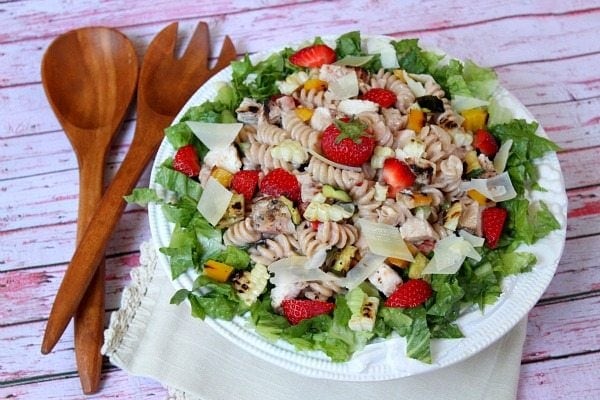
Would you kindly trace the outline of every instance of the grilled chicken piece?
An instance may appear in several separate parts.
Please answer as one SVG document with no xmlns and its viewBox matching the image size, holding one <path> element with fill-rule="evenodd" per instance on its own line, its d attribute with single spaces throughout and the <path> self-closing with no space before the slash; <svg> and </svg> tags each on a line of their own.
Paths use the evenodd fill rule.
<svg viewBox="0 0 600 400">
<path fill-rule="evenodd" d="M 283 201 L 278 198 L 271 197 L 267 197 L 255 202 L 252 206 L 252 210 L 250 216 L 252 220 L 255 230 L 264 234 L 270 235 L 285 234 L 290 234 L 295 232 L 295 226 L 292 220 L 292 215 L 288 206 Z"/>
</svg>

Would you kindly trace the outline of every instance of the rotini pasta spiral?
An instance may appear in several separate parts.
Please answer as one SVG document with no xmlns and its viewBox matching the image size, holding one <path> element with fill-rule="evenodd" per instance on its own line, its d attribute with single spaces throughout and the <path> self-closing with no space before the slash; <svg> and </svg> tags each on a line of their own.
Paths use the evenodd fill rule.
<svg viewBox="0 0 600 400">
<path fill-rule="evenodd" d="M 372 221 L 376 221 L 378 217 L 376 211 L 383 202 L 375 200 L 376 193 L 375 184 L 373 181 L 364 181 L 361 185 L 356 185 L 350 189 L 349 193 L 357 207 L 359 217 L 367 219 Z"/>
<path fill-rule="evenodd" d="M 245 246 L 251 243 L 257 242 L 261 238 L 261 234 L 254 229 L 253 223 L 251 218 L 248 217 L 243 220 L 236 223 L 228 228 L 225 232 L 223 236 L 224 243 L 228 245 Z"/>
<path fill-rule="evenodd" d="M 328 221 L 319 224 L 316 235 L 316 239 L 323 243 L 327 244 L 328 247 L 333 247 L 342 248 L 348 245 L 354 244 L 358 237 L 358 229 L 352 224 Z"/>
<path fill-rule="evenodd" d="M 313 89 L 307 90 L 303 88 L 299 91 L 296 91 L 292 96 L 297 100 L 299 104 L 307 108 L 311 108 L 313 109 L 318 107 L 335 108 L 338 102 L 338 101 L 332 99 L 329 92 L 325 90 Z"/>
<path fill-rule="evenodd" d="M 351 171 L 334 167 L 323 162 L 314 157 L 312 157 L 309 162 L 306 171 L 310 173 L 313 179 L 321 183 L 331 185 L 345 190 L 349 190 L 358 184 L 364 181 L 364 174 L 361 172 Z"/>
<path fill-rule="evenodd" d="M 266 239 L 264 244 L 254 247 L 249 250 L 250 256 L 254 262 L 268 265 L 277 260 L 285 257 L 289 257 L 297 254 L 296 250 L 299 249 L 298 242 L 293 235 L 278 234 L 273 238 Z"/>
<path fill-rule="evenodd" d="M 394 140 L 394 137 L 390 129 L 386 123 L 382 115 L 376 112 L 362 112 L 357 115 L 358 120 L 359 119 L 368 125 L 372 131 L 374 135 L 378 145 L 383 146 L 391 146 Z"/>
<path fill-rule="evenodd" d="M 289 132 L 275 125 L 271 124 L 262 116 L 258 120 L 256 131 L 256 140 L 262 143 L 270 145 L 276 145 L 287 139 L 291 136 Z"/>
<path fill-rule="evenodd" d="M 319 282 L 313 281 L 308 283 L 302 292 L 304 297 L 311 300 L 326 301 L 331 299 L 336 294 L 342 291 L 342 287 L 334 282 L 330 281 Z"/>
<path fill-rule="evenodd" d="M 283 160 L 272 157 L 271 152 L 274 146 L 259 142 L 253 142 L 246 150 L 244 159 L 242 160 L 243 164 L 246 169 L 255 169 L 270 170 L 276 168 L 282 168 L 286 170 L 291 171 L 293 168 L 292 164 Z"/>
<path fill-rule="evenodd" d="M 311 257 L 318 251 L 322 249 L 326 249 L 328 246 L 327 244 L 322 242 L 316 238 L 317 232 L 313 230 L 313 229 L 309 221 L 303 221 L 297 228 L 296 230 L 299 247 L 302 254 Z"/>
<path fill-rule="evenodd" d="M 322 134 L 320 131 L 315 130 L 305 123 L 293 111 L 283 114 L 282 119 L 282 127 L 290 133 L 292 139 L 300 142 L 306 149 L 318 150 L 320 146 L 320 142 Z"/>
</svg>

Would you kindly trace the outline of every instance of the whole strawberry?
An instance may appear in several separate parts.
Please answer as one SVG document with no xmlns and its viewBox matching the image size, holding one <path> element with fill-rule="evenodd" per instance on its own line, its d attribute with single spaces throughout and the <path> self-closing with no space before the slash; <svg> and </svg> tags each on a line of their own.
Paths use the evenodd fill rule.
<svg viewBox="0 0 600 400">
<path fill-rule="evenodd" d="M 177 150 L 173 159 L 173 168 L 178 171 L 190 177 L 194 177 L 198 175 L 201 169 L 199 159 L 194 146 L 190 144 L 182 147 Z"/>
<path fill-rule="evenodd" d="M 315 317 L 319 315 L 330 313 L 335 307 L 334 303 L 322 302 L 324 301 L 297 299 L 287 299 L 282 301 L 281 305 L 283 310 L 284 315 L 289 322 L 294 326 L 303 320 Z"/>
<path fill-rule="evenodd" d="M 275 197 L 284 196 L 296 203 L 300 202 L 301 194 L 300 185 L 295 175 L 281 168 L 276 168 L 268 173 L 261 181 L 259 185 L 259 191 L 264 194 Z"/>
<path fill-rule="evenodd" d="M 481 215 L 482 221 L 482 231 L 487 247 L 492 249 L 496 248 L 500 239 L 508 214 L 506 209 L 498 207 L 488 207 L 483 210 Z"/>
<path fill-rule="evenodd" d="M 351 120 L 346 119 L 335 121 L 324 130 L 321 142 L 321 149 L 324 156 L 337 163 L 355 167 L 359 167 L 370 159 L 373 153 L 376 142 L 374 138 L 367 130 L 367 125 L 358 120 Z"/>
<path fill-rule="evenodd" d="M 371 101 L 378 104 L 383 108 L 388 108 L 396 103 L 397 97 L 395 93 L 389 90 L 381 88 L 372 88 L 362 95 L 361 99 Z"/>
<path fill-rule="evenodd" d="M 244 196 L 244 198 L 247 203 L 251 202 L 251 201 L 255 194 L 258 186 L 259 178 L 259 171 L 251 170 L 243 170 L 235 173 L 232 180 L 231 185 L 231 189 Z"/>
<path fill-rule="evenodd" d="M 412 308 L 420 306 L 432 296 L 432 290 L 429 283 L 420 279 L 412 279 L 398 286 L 396 290 L 389 296 L 384 305 L 387 307 L 402 308 Z"/>
<path fill-rule="evenodd" d="M 289 61 L 293 64 L 301 67 L 312 68 L 318 68 L 325 64 L 331 64 L 336 61 L 337 56 L 334 50 L 325 44 L 317 44 L 300 49 L 289 57 Z"/>
</svg>

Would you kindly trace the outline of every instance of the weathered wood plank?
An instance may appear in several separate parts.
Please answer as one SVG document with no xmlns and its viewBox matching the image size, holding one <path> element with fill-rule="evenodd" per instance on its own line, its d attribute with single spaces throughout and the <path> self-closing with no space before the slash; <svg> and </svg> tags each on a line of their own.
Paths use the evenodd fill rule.
<svg viewBox="0 0 600 400">
<path fill-rule="evenodd" d="M 33 228 L 0 233 L 0 271 L 36 266 L 62 264 L 69 260 L 75 247 L 76 223 L 71 223 L 42 226 Z M 125 213 L 118 224 L 107 246 L 106 253 L 110 255 L 122 254 L 137 251 L 142 242 L 150 239 L 147 211 L 137 209 Z"/>
<path fill-rule="evenodd" d="M 533 308 L 529 315 L 527 334 L 522 357 L 524 361 L 532 361 L 594 351 L 600 351 L 600 343 L 597 339 L 597 334 L 600 327 L 600 296 L 557 303 L 540 305 Z"/>
<path fill-rule="evenodd" d="M 167 399 L 167 390 L 156 381 L 146 378 L 132 376 L 119 369 L 102 372 L 100 391 L 95 394 L 83 397 L 79 380 L 74 371 L 67 372 L 56 377 L 41 377 L 39 381 L 24 383 L 9 387 L 0 387 L 0 399 L 36 400 L 44 399 L 51 400 L 80 400 L 84 398 L 92 400 L 105 399 L 141 400 L 146 399 Z"/>
<path fill-rule="evenodd" d="M 579 356 L 574 356 L 566 358 L 525 364 L 521 367 L 518 395 L 518 400 L 538 400 L 547 399 L 560 400 L 589 399 L 600 398 L 600 356 L 598 352 Z"/>
<path fill-rule="evenodd" d="M 55 298 L 56 293 L 64 275 L 66 268 L 65 264 L 60 265 L 29 269 L 25 269 L 0 273 L 0 303 L 4 306 L 0 307 L 0 326 L 33 321 L 46 318 Z M 106 259 L 105 290 L 105 309 L 114 310 L 120 306 L 121 294 L 123 290 L 130 282 L 130 273 L 133 267 L 139 266 L 139 253 L 135 252 L 124 256 L 110 257 Z"/>
<path fill-rule="evenodd" d="M 502 17 L 488 20 L 490 9 L 471 14 L 467 21 L 462 13 L 450 14 L 438 7 L 429 7 L 415 0 L 403 3 L 403 14 L 411 19 L 429 11 L 425 20 L 429 25 L 416 31 L 412 27 L 423 25 L 398 24 L 392 18 L 384 18 L 386 9 L 395 12 L 398 4 L 390 2 L 377 4 L 378 13 L 367 12 L 360 16 L 362 26 L 376 26 L 370 33 L 421 37 L 424 41 L 462 57 L 471 58 L 488 65 L 501 65 L 514 62 L 533 61 L 537 55 L 531 48 L 542 47 L 546 49 L 543 57 L 551 59 L 593 52 L 597 12 L 558 12 L 552 16 L 541 16 L 521 2 L 514 2 L 513 6 L 502 8 Z M 250 52 L 261 51 L 305 36 L 312 30 L 298 25 L 281 30 L 280 19 L 273 15 L 274 9 L 261 7 L 256 10 L 230 14 L 226 16 L 214 15 L 203 18 L 211 27 L 215 53 L 224 33 L 229 34 L 238 44 L 239 52 Z M 4 44 L 0 59 L 6 62 L 0 63 L 0 86 L 20 85 L 39 81 L 39 64 L 43 53 L 53 38 L 62 32 L 56 31 L 52 35 Z M 145 48 L 155 33 L 165 24 L 164 19 L 155 22 L 150 15 L 142 15 L 146 24 L 133 26 L 118 16 L 108 25 L 119 27 L 134 40 L 138 54 L 142 55 Z M 324 33 L 329 28 L 334 35 L 357 28 L 352 14 L 348 14 L 349 18 L 322 25 L 311 31 Z M 316 7 L 330 9 L 337 7 L 334 3 L 316 3 L 288 5 L 282 12 L 287 12 L 291 15 L 301 15 Z M 355 15 L 359 15 L 360 9 L 374 7 L 371 2 L 361 1 L 354 4 Z M 560 40 L 556 40 L 556 27 L 558 23 L 569 28 L 560 32 Z M 495 33 L 511 29 L 514 34 L 509 37 L 498 37 Z M 184 31 L 192 27 L 194 21 L 188 21 L 181 26 Z M 181 12 L 181 16 L 172 20 L 189 19 L 189 13 Z M 534 32 L 526 28 L 534 21 L 538 28 Z M 131 12 L 144 12 L 144 7 L 137 8 L 131 7 Z M 307 24 L 318 24 L 323 22 L 312 19 Z M 260 21 L 260 29 L 256 29 L 256 21 Z M 469 47 L 460 45 L 469 42 Z"/>
<path fill-rule="evenodd" d="M 542 299 L 547 299 L 571 296 L 577 294 L 590 292 L 600 290 L 600 261 L 598 258 L 597 245 L 600 240 L 600 236 L 585 237 L 567 240 L 565 246 L 564 252 L 556 273 L 549 286 L 542 297 Z"/>
</svg>

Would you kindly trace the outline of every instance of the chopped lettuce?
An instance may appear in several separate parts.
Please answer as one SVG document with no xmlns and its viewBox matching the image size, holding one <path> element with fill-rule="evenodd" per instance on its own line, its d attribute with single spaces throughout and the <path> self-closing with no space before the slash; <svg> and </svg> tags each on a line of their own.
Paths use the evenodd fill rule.
<svg viewBox="0 0 600 400">
<path fill-rule="evenodd" d="M 137 204 L 145 208 L 149 203 L 156 203 L 161 202 L 161 198 L 158 195 L 154 189 L 144 188 L 135 188 L 130 195 L 124 196 L 125 202 L 132 204 Z"/>
<path fill-rule="evenodd" d="M 156 182 L 166 189 L 174 192 L 180 196 L 188 196 L 197 201 L 200 197 L 202 193 L 202 188 L 200 183 L 190 178 L 184 174 L 164 166 L 160 166 L 155 177 Z"/>
<path fill-rule="evenodd" d="M 336 41 L 336 47 L 335 49 L 338 61 L 348 56 L 363 56 L 368 55 L 362 50 L 361 43 L 361 36 L 359 31 L 354 31 L 341 35 Z M 360 67 L 368 71 L 378 71 L 381 67 L 381 61 L 380 54 L 372 54 L 373 58 L 369 61 Z"/>
</svg>

